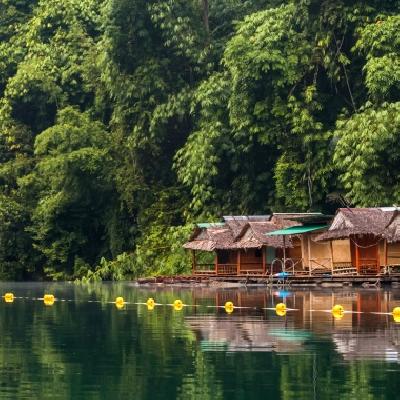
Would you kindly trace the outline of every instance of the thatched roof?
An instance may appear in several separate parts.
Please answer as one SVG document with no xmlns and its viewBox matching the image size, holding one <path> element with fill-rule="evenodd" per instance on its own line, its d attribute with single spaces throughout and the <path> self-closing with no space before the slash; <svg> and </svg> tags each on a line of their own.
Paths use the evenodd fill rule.
<svg viewBox="0 0 400 400">
<path fill-rule="evenodd" d="M 187 249 L 207 251 L 213 251 L 219 249 L 230 249 L 234 242 L 234 238 L 233 234 L 231 230 L 228 226 L 225 225 L 221 226 L 205 228 L 196 228 L 194 232 L 191 236 L 190 241 L 182 246 Z"/>
<path fill-rule="evenodd" d="M 238 247 L 243 249 L 252 248 L 261 248 L 262 246 L 266 246 L 278 248 L 282 248 L 284 245 L 283 238 L 280 236 L 267 236 L 266 233 L 271 232 L 277 229 L 277 227 L 274 223 L 270 222 L 250 222 L 246 228 L 243 234 L 238 241 L 237 244 Z M 290 240 L 288 240 L 285 247 L 292 247 Z"/>
<path fill-rule="evenodd" d="M 211 226 L 207 228 L 201 228 L 197 227 L 191 236 L 190 241 L 185 244 L 183 248 L 195 250 L 209 251 L 229 249 L 238 249 L 261 248 L 262 246 L 283 247 L 283 237 L 277 237 L 267 236 L 264 234 L 273 231 L 280 227 L 275 224 L 268 221 L 236 220 L 229 220 L 222 226 Z M 286 246 L 291 247 L 290 241 L 286 241 Z"/>
<path fill-rule="evenodd" d="M 383 237 L 386 238 L 389 243 L 398 242 L 400 242 L 400 211 L 396 210 L 393 214 L 393 215 L 384 232 Z"/>
<path fill-rule="evenodd" d="M 270 221 L 270 215 L 258 215 L 252 216 L 243 215 L 239 216 L 222 216 L 225 223 L 231 230 L 233 234 L 235 242 L 241 237 L 242 237 L 245 232 L 248 228 L 250 223 L 256 223 L 254 222 L 264 223 Z"/>
<path fill-rule="evenodd" d="M 386 228 L 392 219 L 394 214 L 394 211 L 390 209 L 372 208 L 342 208 L 338 210 L 330 227 L 327 231 L 319 235 L 316 239 L 317 241 L 326 240 L 342 239 L 347 238 L 351 235 L 365 235 L 370 234 L 381 237 L 384 235 Z"/>
</svg>

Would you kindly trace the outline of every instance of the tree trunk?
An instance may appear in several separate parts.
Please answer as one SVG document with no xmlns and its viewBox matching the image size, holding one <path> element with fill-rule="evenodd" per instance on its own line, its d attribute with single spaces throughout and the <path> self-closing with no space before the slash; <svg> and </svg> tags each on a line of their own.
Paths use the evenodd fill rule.
<svg viewBox="0 0 400 400">
<path fill-rule="evenodd" d="M 209 4 L 208 0 L 202 0 L 203 14 L 203 22 L 207 35 L 209 41 L 209 31 L 210 33 L 209 26 Z"/>
</svg>

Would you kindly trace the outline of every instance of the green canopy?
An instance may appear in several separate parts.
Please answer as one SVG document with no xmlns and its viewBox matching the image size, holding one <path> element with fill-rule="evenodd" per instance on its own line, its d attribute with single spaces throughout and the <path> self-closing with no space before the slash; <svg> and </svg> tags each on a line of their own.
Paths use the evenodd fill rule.
<svg viewBox="0 0 400 400">
<path fill-rule="evenodd" d="M 267 233 L 266 235 L 284 235 L 282 236 L 300 234 L 317 230 L 323 229 L 329 227 L 326 225 L 310 225 L 306 226 L 296 226 L 278 230 Z"/>
</svg>

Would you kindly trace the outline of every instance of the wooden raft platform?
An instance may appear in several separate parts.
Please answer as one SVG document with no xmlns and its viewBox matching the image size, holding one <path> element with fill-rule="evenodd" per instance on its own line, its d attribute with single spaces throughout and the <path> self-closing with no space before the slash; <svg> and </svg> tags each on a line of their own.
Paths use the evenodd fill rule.
<svg viewBox="0 0 400 400">
<path fill-rule="evenodd" d="M 187 284 L 194 285 L 198 284 L 205 285 L 209 285 L 214 283 L 223 285 L 223 283 L 233 283 L 247 285 L 278 285 L 301 286 L 363 286 L 396 285 L 400 284 L 400 272 L 399 274 L 381 275 L 346 275 L 342 276 L 338 275 L 330 276 L 308 276 L 304 275 L 298 276 L 291 276 L 284 279 L 283 278 L 257 275 L 229 276 L 201 275 L 203 276 L 192 275 L 178 276 L 161 276 L 136 279 L 136 283 L 140 285 L 147 284 L 159 284 L 172 285 Z"/>
</svg>

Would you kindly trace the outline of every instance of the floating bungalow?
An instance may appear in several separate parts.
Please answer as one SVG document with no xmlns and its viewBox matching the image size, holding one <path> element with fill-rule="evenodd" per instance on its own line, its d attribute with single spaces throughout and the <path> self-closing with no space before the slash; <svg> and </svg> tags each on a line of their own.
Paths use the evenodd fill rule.
<svg viewBox="0 0 400 400">
<path fill-rule="evenodd" d="M 400 218 L 396 208 L 343 208 L 338 210 L 328 230 L 316 237 L 317 241 L 328 243 L 338 240 L 342 240 L 347 241 L 349 248 L 349 252 L 347 252 L 347 262 L 350 266 L 351 271 L 357 274 L 379 274 L 382 272 L 387 272 L 388 267 L 398 266 L 400 263 Z"/>
<path fill-rule="evenodd" d="M 193 275 L 214 276 L 274 276 L 284 273 L 293 276 L 317 276 L 366 275 L 375 276 L 392 271 L 394 267 L 400 266 L 400 214 L 394 206 L 385 208 L 340 208 L 333 217 L 317 213 L 276 213 L 272 215 L 252 216 L 224 216 L 222 222 L 198 224 L 184 247 L 192 251 L 192 259 Z"/>
<path fill-rule="evenodd" d="M 271 232 L 282 226 L 270 221 L 270 215 L 266 216 L 225 216 L 222 223 L 205 223 L 197 225 L 188 243 L 183 246 L 192 251 L 192 265 L 194 274 L 227 275 L 266 274 L 269 270 L 274 259 L 281 254 L 284 246 L 284 240 L 279 237 L 266 236 L 265 233 Z M 204 262 L 205 257 L 199 257 L 199 252 L 210 252 L 214 254 L 213 261 Z M 291 243 L 287 242 L 286 246 L 290 249 Z M 289 220 L 287 224 L 292 224 Z"/>
<path fill-rule="evenodd" d="M 198 275 L 202 274 L 219 275 L 268 275 L 287 271 L 298 272 L 309 270 L 309 265 L 304 258 L 304 252 L 316 248 L 314 258 L 309 251 L 307 255 L 307 261 L 312 260 L 317 265 L 324 262 L 319 256 L 319 249 L 326 247 L 324 243 L 317 243 L 311 242 L 311 231 L 315 235 L 328 228 L 326 224 L 321 225 L 321 221 L 326 221 L 331 218 L 318 213 L 297 213 L 293 214 L 278 214 L 262 216 L 223 216 L 223 222 L 198 224 L 189 241 L 184 247 L 192 251 L 193 274 Z M 205 252 L 214 253 L 213 261 L 204 262 L 205 257 L 200 254 Z"/>
</svg>

